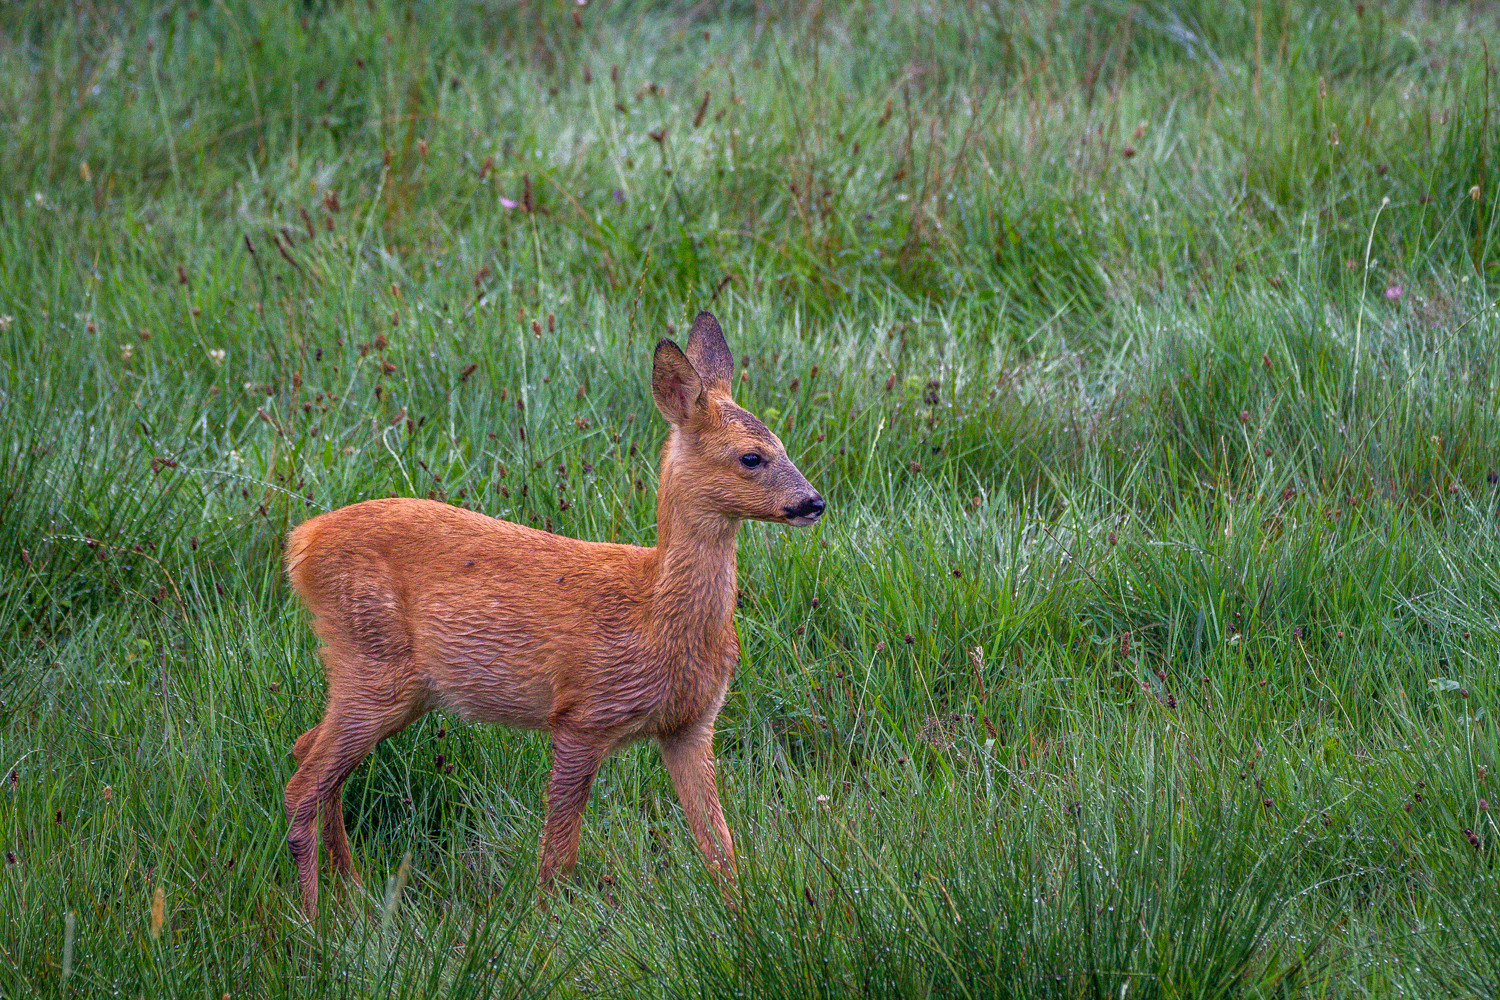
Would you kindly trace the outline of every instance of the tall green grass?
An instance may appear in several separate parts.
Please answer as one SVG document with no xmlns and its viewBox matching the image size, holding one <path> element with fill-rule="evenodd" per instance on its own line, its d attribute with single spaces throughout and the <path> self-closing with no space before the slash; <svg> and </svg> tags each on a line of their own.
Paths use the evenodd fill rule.
<svg viewBox="0 0 1500 1000">
<path fill-rule="evenodd" d="M 0 993 L 8 995 L 607 996 L 1494 996 L 1500 544 L 1496 191 L 1494 13 L 1478 7 L 1280 3 L 816 5 L 803 11 L 741 4 L 230 4 L 9 4 L 0 9 L 0 833 Z M 651 544 L 660 422 L 647 398 L 650 347 L 705 306 L 719 313 L 742 369 L 737 398 L 766 419 L 831 506 L 815 529 L 746 525 L 740 544 L 742 667 L 720 721 L 721 791 L 744 858 L 732 909 L 704 874 L 653 749 L 630 748 L 601 772 L 576 880 L 546 908 L 536 904 L 533 862 L 548 760 L 545 739 L 431 716 L 377 749 L 345 794 L 364 887 L 327 885 L 321 921 L 301 923 L 280 804 L 292 742 L 321 712 L 323 683 L 307 621 L 278 573 L 281 537 L 306 515 L 375 495 L 429 496 L 582 538 Z"/>
</svg>

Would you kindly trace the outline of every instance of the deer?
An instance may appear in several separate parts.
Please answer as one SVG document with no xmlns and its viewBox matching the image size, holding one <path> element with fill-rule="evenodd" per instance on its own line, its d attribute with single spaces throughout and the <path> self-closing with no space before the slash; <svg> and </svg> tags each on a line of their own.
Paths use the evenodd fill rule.
<svg viewBox="0 0 1500 1000">
<path fill-rule="evenodd" d="M 344 823 L 342 789 L 351 772 L 383 741 L 435 709 L 477 722 L 544 731 L 550 736 L 553 763 L 546 792 L 538 880 L 543 896 L 576 865 L 582 822 L 596 774 L 609 753 L 638 740 L 655 740 L 698 849 L 726 893 L 735 880 L 734 845 L 719 798 L 713 742 L 716 720 L 741 657 L 734 616 L 737 605 L 737 533 L 745 519 L 806 527 L 822 518 L 826 502 L 793 463 L 777 435 L 733 400 L 734 360 L 716 317 L 704 310 L 691 325 L 685 350 L 666 337 L 654 346 L 651 397 L 670 427 L 660 455 L 655 546 L 594 542 L 562 536 L 434 500 L 396 497 L 364 501 L 313 516 L 290 531 L 284 549 L 285 572 L 310 614 L 326 676 L 326 705 L 320 721 L 294 741 L 296 769 L 285 789 L 287 840 L 299 877 L 303 914 L 315 919 L 318 899 L 318 829 L 335 873 L 359 881 Z"/>
</svg>

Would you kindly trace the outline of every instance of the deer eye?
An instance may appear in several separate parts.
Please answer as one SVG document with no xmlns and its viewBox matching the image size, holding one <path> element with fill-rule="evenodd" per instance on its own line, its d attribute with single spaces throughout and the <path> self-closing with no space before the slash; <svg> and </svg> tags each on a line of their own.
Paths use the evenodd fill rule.
<svg viewBox="0 0 1500 1000">
<path fill-rule="evenodd" d="M 763 464 L 764 459 L 760 454 L 752 452 L 742 455 L 740 459 L 741 464 L 747 468 L 755 468 Z"/>
</svg>

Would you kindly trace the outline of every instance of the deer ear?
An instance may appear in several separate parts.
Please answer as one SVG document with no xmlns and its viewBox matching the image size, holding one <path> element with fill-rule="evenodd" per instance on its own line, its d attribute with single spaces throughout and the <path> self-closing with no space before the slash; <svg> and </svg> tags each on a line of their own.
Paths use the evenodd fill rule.
<svg viewBox="0 0 1500 1000">
<path fill-rule="evenodd" d="M 707 388 L 729 391 L 732 386 L 734 360 L 718 322 L 710 312 L 702 311 L 696 317 L 691 328 L 686 349 L 686 354 Z"/>
<path fill-rule="evenodd" d="M 675 343 L 669 339 L 661 339 L 655 347 L 652 381 L 652 391 L 655 404 L 661 414 L 673 425 L 682 426 L 690 422 L 699 410 L 703 393 L 703 381 L 694 366 Z"/>
</svg>

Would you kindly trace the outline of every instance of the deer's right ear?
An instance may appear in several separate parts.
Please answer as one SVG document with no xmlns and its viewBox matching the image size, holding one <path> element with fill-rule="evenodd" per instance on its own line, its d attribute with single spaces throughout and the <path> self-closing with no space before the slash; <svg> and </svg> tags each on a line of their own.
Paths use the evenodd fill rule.
<svg viewBox="0 0 1500 1000">
<path fill-rule="evenodd" d="M 734 360 L 719 324 L 715 317 L 708 311 L 701 311 L 696 317 L 691 327 L 685 353 L 698 372 L 706 388 L 730 392 L 734 373 Z"/>
<path fill-rule="evenodd" d="M 660 413 L 673 425 L 681 426 L 689 423 L 700 408 L 703 391 L 702 380 L 694 367 L 676 343 L 669 339 L 661 339 L 655 347 L 652 386 L 654 402 Z"/>
</svg>

